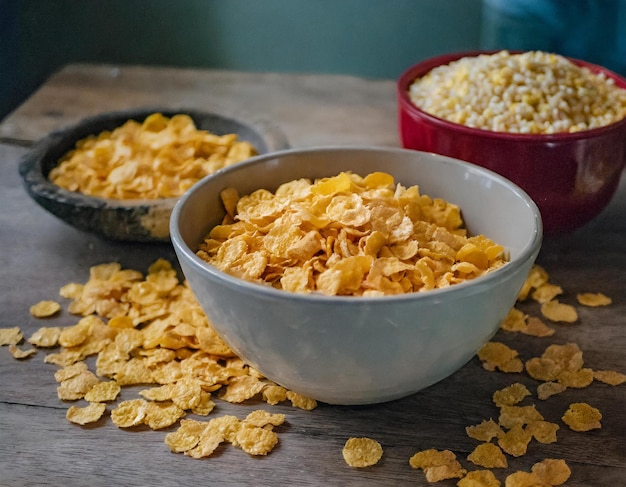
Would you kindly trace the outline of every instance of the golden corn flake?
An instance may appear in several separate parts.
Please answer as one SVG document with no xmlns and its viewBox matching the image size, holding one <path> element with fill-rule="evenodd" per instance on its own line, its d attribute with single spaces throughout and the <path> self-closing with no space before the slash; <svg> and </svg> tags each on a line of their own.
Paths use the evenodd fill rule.
<svg viewBox="0 0 626 487">
<path fill-rule="evenodd" d="M 600 420 L 602 419 L 602 415 L 598 409 L 586 403 L 572 403 L 564 414 L 561 419 L 573 430 L 579 432 L 583 432 L 601 428 Z"/>
<path fill-rule="evenodd" d="M 502 450 L 512 456 L 517 457 L 524 455 L 527 451 L 527 447 L 533 437 L 520 423 L 516 424 L 508 431 L 504 435 L 498 439 L 498 444 Z"/>
<path fill-rule="evenodd" d="M 428 482 L 438 482 L 442 480 L 454 478 L 462 478 L 467 472 L 456 459 L 455 454 L 448 450 L 442 450 L 430 449 L 415 453 L 409 460 L 409 464 L 414 468 L 423 470 Z"/>
<path fill-rule="evenodd" d="M 589 368 L 583 368 L 573 371 L 565 370 L 559 373 L 558 378 L 559 383 L 566 387 L 573 388 L 584 388 L 588 386 L 593 382 L 594 376 L 593 370 Z"/>
<path fill-rule="evenodd" d="M 116 406 L 111 412 L 111 418 L 114 424 L 121 428 L 127 428 L 143 424 L 147 410 L 148 402 L 142 399 L 134 399 L 123 401 Z"/>
<path fill-rule="evenodd" d="M 476 465 L 486 468 L 492 469 L 495 468 L 507 468 L 508 464 L 507 460 L 501 449 L 496 445 L 492 443 L 482 443 L 475 448 L 469 455 L 467 459 Z"/>
<path fill-rule="evenodd" d="M 239 197 L 234 189 L 222 194 L 227 213 L 222 223 L 213 228 L 200 246 L 198 256 L 223 271 L 240 278 L 292 292 L 333 295 L 374 296 L 418 292 L 452 285 L 479 277 L 505 264 L 507 259 L 504 248 L 482 235 L 467 237 L 459 207 L 446 201 L 420 194 L 417 185 L 408 188 L 396 183 L 391 175 L 378 172 L 362 177 L 347 171 L 338 175 L 313 181 L 302 179 L 283 184 L 273 193 L 264 189 Z"/>
<path fill-rule="evenodd" d="M 538 399 L 542 400 L 546 400 L 550 397 L 554 395 L 559 394 L 567 389 L 567 387 L 557 382 L 545 382 L 537 386 L 537 395 Z"/>
<path fill-rule="evenodd" d="M 491 470 L 475 470 L 473 471 L 469 471 L 462 479 L 457 482 L 457 487 L 500 487 L 501 483 L 495 476 Z"/>
<path fill-rule="evenodd" d="M 257 456 L 267 455 L 275 446 L 278 442 L 278 437 L 276 433 L 269 429 L 259 427 L 249 424 L 242 423 L 237 432 L 234 444 L 250 455 Z"/>
<path fill-rule="evenodd" d="M 552 486 L 562 485 L 568 480 L 571 474 L 571 470 L 565 461 L 561 459 L 547 459 L 534 464 L 531 469 L 532 473 L 540 479 L 545 484 Z"/>
<path fill-rule="evenodd" d="M 343 448 L 342 453 L 344 460 L 349 466 L 359 468 L 367 467 L 377 464 L 382 457 L 383 453 L 383 449 L 379 442 L 370 438 L 360 438 L 352 437 L 347 440 Z"/>
<path fill-rule="evenodd" d="M 73 299 L 81 294 L 83 290 L 83 285 L 78 283 L 68 283 L 60 288 L 59 293 L 60 296 L 67 299 Z"/>
<path fill-rule="evenodd" d="M 90 405 L 84 407 L 72 406 L 67 410 L 66 417 L 70 422 L 81 425 L 96 422 L 101 418 L 106 410 L 106 404 L 95 402 L 90 402 Z"/>
<path fill-rule="evenodd" d="M 500 324 L 500 328 L 507 331 L 515 332 L 522 331 L 526 329 L 527 325 L 526 321 L 527 315 L 520 310 L 516 308 L 512 308 L 508 314 L 505 318 Z"/>
<path fill-rule="evenodd" d="M 284 387 L 274 384 L 270 384 L 265 386 L 262 390 L 262 396 L 264 401 L 271 405 L 275 405 L 287 400 L 287 395 L 288 391 Z"/>
<path fill-rule="evenodd" d="M 31 357 L 33 355 L 38 351 L 35 348 L 25 349 L 20 348 L 19 346 L 14 344 L 10 344 L 8 348 L 10 353 L 14 358 L 19 360 Z"/>
<path fill-rule="evenodd" d="M 148 401 L 145 406 L 145 416 L 142 422 L 154 430 L 162 429 L 170 426 L 176 423 L 179 419 L 185 415 L 185 411 L 176 404 L 167 402 L 158 402 Z"/>
<path fill-rule="evenodd" d="M 479 425 L 477 425 L 466 427 L 466 432 L 468 436 L 479 441 L 488 442 L 494 438 L 498 438 L 502 436 L 504 432 L 498 423 L 497 423 L 492 419 L 482 421 Z"/>
<path fill-rule="evenodd" d="M 427 449 L 416 453 L 410 458 L 409 463 L 413 469 L 425 469 L 431 467 L 448 464 L 456 461 L 456 455 L 450 450 Z"/>
<path fill-rule="evenodd" d="M 614 386 L 616 386 L 626 382 L 626 375 L 616 371 L 602 370 L 595 370 L 593 373 L 594 379 L 607 384 Z"/>
<path fill-rule="evenodd" d="M 23 337 L 22 333 L 19 327 L 13 327 L 11 328 L 0 328 L 0 346 L 11 345 L 17 345 L 22 341 Z"/>
<path fill-rule="evenodd" d="M 43 300 L 30 307 L 30 311 L 31 315 L 37 318 L 45 318 L 53 316 L 61 310 L 61 305 L 55 301 L 47 300 Z"/>
<path fill-rule="evenodd" d="M 317 407 L 317 400 L 302 395 L 293 391 L 287 391 L 287 399 L 291 401 L 292 405 L 297 408 L 304 410 L 311 410 Z"/>
<path fill-rule="evenodd" d="M 516 404 L 523 400 L 527 396 L 531 395 L 530 391 L 526 387 L 526 386 L 520 383 L 514 383 L 512 385 L 497 391 L 493 395 L 493 402 L 499 407 L 506 405 L 511 406 Z"/>
<path fill-rule="evenodd" d="M 208 423 L 194 420 L 185 419 L 181 419 L 179 428 L 176 431 L 168 433 L 165 438 L 165 442 L 170 449 L 177 454 L 191 450 L 196 447 L 202 433 L 207 427 Z"/>
<path fill-rule="evenodd" d="M 542 320 L 535 316 L 527 317 L 526 326 L 522 329 L 520 331 L 525 334 L 530 336 L 541 337 L 545 337 L 552 336 L 555 332 L 555 330 L 546 325 Z"/>
<path fill-rule="evenodd" d="M 114 381 L 105 381 L 103 382 L 99 382 L 93 385 L 89 391 L 85 394 L 84 399 L 90 402 L 107 402 L 114 401 L 118 396 L 121 390 L 120 385 Z"/>
<path fill-rule="evenodd" d="M 537 420 L 530 423 L 526 426 L 526 431 L 532 435 L 539 443 L 546 444 L 555 443 L 557 440 L 556 432 L 561 428 L 557 424 L 546 421 L 541 420 Z"/>
<path fill-rule="evenodd" d="M 498 422 L 503 428 L 511 428 L 517 425 L 525 425 L 535 421 L 539 421 L 544 419 L 540 412 L 536 409 L 535 405 L 523 406 L 516 406 L 502 405 L 500 408 L 500 414 Z"/>
<path fill-rule="evenodd" d="M 275 414 L 270 413 L 264 410 L 255 410 L 247 415 L 243 422 L 255 426 L 260 427 L 264 427 L 268 425 L 274 426 L 278 426 L 284 423 L 285 419 L 285 415 L 277 413 Z"/>
<path fill-rule="evenodd" d="M 529 472 L 520 471 L 516 471 L 506 477 L 505 482 L 505 487 L 548 487 L 535 473 Z"/>
<path fill-rule="evenodd" d="M 490 341 L 485 344 L 477 353 L 478 358 L 482 361 L 483 367 L 487 370 L 493 371 L 497 369 L 504 372 L 521 372 L 523 369 L 523 364 L 518 357 L 518 352 L 510 348 L 503 343 Z"/>
<path fill-rule="evenodd" d="M 68 190 L 94 196 L 117 199 L 150 199 L 178 197 L 203 177 L 227 166 L 256 155 L 257 151 L 249 142 L 239 140 L 236 134 L 217 135 L 205 130 L 199 130 L 190 116 L 183 114 L 177 114 L 169 118 L 159 113 L 150 114 L 142 123 L 131 120 L 112 130 L 89 136 L 77 142 L 75 148 L 63 156 L 56 167 L 50 172 L 49 178 L 55 184 Z"/>
<path fill-rule="evenodd" d="M 59 386 L 57 388 L 57 392 L 59 399 L 69 401 L 81 399 L 85 396 L 93 386 L 99 382 L 99 380 L 95 374 L 87 370 L 85 370 L 77 374 L 61 381 Z"/>
<path fill-rule="evenodd" d="M 557 296 L 563 293 L 563 289 L 559 286 L 546 282 L 535 289 L 532 293 L 532 299 L 540 303 L 546 303 L 553 300 Z"/>
<path fill-rule="evenodd" d="M 35 346 L 39 348 L 49 348 L 57 346 L 61 331 L 61 327 L 42 327 L 31 335 L 28 339 L 28 342 Z"/>
<path fill-rule="evenodd" d="M 578 314 L 575 308 L 570 305 L 562 303 L 555 299 L 544 303 L 540 309 L 544 317 L 554 322 L 572 323 L 578 320 Z"/>
<path fill-rule="evenodd" d="M 593 307 L 607 306 L 612 304 L 612 299 L 604 294 L 602 293 L 577 293 L 577 299 L 578 303 L 584 306 Z"/>
<path fill-rule="evenodd" d="M 540 287 L 544 284 L 548 282 L 549 276 L 545 269 L 541 266 L 537 264 L 534 264 L 531 269 L 528 276 L 523 284 L 522 288 L 518 294 L 518 300 L 523 301 L 527 299 L 532 290 Z"/>
<path fill-rule="evenodd" d="M 252 398 L 263 389 L 264 385 L 258 378 L 251 376 L 246 375 L 232 378 L 220 396 L 222 400 L 233 403 L 239 403 Z"/>
</svg>

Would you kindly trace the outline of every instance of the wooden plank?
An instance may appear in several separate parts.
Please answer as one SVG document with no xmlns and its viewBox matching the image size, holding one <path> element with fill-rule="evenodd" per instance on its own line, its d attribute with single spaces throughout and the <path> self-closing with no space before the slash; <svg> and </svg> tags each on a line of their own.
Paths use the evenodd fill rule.
<svg viewBox="0 0 626 487">
<path fill-rule="evenodd" d="M 70 65 L 55 74 L 19 108 L 4 119 L 0 127 L 0 140 L 27 143 L 34 141 L 51 131 L 101 112 L 139 107 L 190 107 L 252 120 L 264 120 L 276 124 L 286 135 L 293 147 L 339 144 L 397 145 L 395 99 L 395 83 L 391 80 L 367 80 L 351 76 L 260 73 L 130 66 L 108 66 Z"/>
</svg>

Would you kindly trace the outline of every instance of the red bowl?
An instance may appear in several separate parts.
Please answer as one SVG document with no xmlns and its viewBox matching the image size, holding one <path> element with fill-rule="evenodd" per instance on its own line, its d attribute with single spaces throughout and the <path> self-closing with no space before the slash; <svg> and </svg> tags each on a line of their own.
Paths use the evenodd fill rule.
<svg viewBox="0 0 626 487">
<path fill-rule="evenodd" d="M 437 153 L 470 162 L 492 170 L 514 182 L 531 196 L 540 209 L 546 235 L 569 232 L 589 222 L 607 206 L 617 188 L 623 168 L 626 164 L 626 118 L 607 126 L 574 133 L 542 134 L 515 134 L 478 129 L 447 121 L 429 114 L 414 105 L 407 94 L 413 81 L 438 66 L 447 64 L 463 57 L 494 53 L 494 50 L 448 54 L 432 58 L 408 68 L 399 78 L 397 84 L 398 120 L 401 143 L 405 148 Z M 579 60 L 569 59 L 576 64 L 588 68 L 594 73 L 603 73 L 620 87 L 626 88 L 626 80 L 608 69 Z"/>
</svg>

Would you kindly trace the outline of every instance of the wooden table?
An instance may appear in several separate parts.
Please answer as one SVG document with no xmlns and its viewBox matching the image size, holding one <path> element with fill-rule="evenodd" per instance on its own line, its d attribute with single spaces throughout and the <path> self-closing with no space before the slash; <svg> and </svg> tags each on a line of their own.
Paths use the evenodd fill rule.
<svg viewBox="0 0 626 487">
<path fill-rule="evenodd" d="M 280 429 L 280 444 L 268 457 L 254 458 L 235 448 L 225 448 L 209 459 L 196 460 L 170 452 L 163 441 L 166 431 L 120 430 L 108 419 L 90 427 L 75 426 L 64 418 L 69 405 L 56 396 L 55 366 L 43 363 L 44 352 L 19 362 L 3 346 L 0 350 L 0 486 L 219 485 L 428 485 L 422 472 L 411 469 L 407 461 L 416 451 L 430 448 L 451 449 L 468 469 L 477 468 L 465 459 L 477 443 L 465 434 L 465 427 L 499 414 L 491 399 L 493 392 L 519 380 L 534 392 L 538 383 L 526 375 L 484 371 L 477 357 L 449 378 L 417 394 L 386 404 L 358 407 L 320 406 L 309 413 L 281 404 L 271 410 L 287 414 L 287 424 Z M 18 178 L 17 166 L 28 145 L 49 131 L 102 111 L 148 106 L 195 107 L 249 115 L 274 122 L 283 130 L 294 147 L 334 144 L 397 145 L 394 83 L 349 77 L 103 66 L 72 65 L 59 72 L 0 125 L 0 310 L 0 327 L 19 326 L 27 337 L 43 323 L 29 315 L 29 306 L 42 299 L 55 299 L 61 286 L 72 281 L 85 282 L 91 265 L 112 261 L 143 271 L 159 256 L 176 261 L 170 245 L 142 245 L 106 241 L 78 231 L 45 212 L 28 198 Z M 538 261 L 550 272 L 551 281 L 564 287 L 563 301 L 574 305 L 576 292 L 601 291 L 613 297 L 613 305 L 603 308 L 579 308 L 580 320 L 572 325 L 554 325 L 557 334 L 545 339 L 500 331 L 495 338 L 518 350 L 524 359 L 540 355 L 549 344 L 575 342 L 582 348 L 587 367 L 626 371 L 626 278 L 626 180 L 608 209 L 589 226 L 565 237 L 546 240 Z M 532 400 L 547 420 L 561 424 L 557 443 L 543 445 L 532 441 L 525 456 L 509 459 L 509 470 L 495 472 L 501 480 L 513 470 L 526 470 L 544 458 L 564 458 L 573 470 L 568 486 L 626 486 L 626 419 L 624 413 L 626 385 L 614 387 L 596 382 L 584 389 L 570 389 L 546 401 Z M 340 451 L 350 436 L 370 436 L 384 445 L 384 457 L 378 465 L 363 470 L 346 466 Z M 602 429 L 583 433 L 572 432 L 559 418 L 571 402 L 589 402 L 603 412 Z M 215 414 L 232 414 L 242 417 L 260 404 L 235 405 L 219 402 Z M 65 312 L 52 322 L 62 326 L 74 324 L 76 319 Z M 521 306 L 527 313 L 538 315 L 538 305 L 530 303 Z M 445 481 L 437 485 L 455 485 L 455 481 Z"/>
</svg>

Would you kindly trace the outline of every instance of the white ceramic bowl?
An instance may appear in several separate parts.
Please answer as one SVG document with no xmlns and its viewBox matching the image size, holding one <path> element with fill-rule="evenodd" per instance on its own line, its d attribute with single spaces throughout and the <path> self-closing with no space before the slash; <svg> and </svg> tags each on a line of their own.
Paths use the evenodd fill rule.
<svg viewBox="0 0 626 487">
<path fill-rule="evenodd" d="M 277 383 L 323 402 L 338 404 L 366 404 L 393 400 L 416 392 L 449 376 L 471 359 L 480 347 L 494 335 L 500 322 L 514 304 L 518 293 L 539 251 L 542 238 L 542 224 L 538 209 L 526 193 L 509 181 L 483 168 L 443 156 L 404 149 L 379 148 L 329 147 L 285 151 L 259 156 L 211 175 L 196 184 L 179 200 L 172 214 L 170 233 L 184 275 L 216 330 L 240 357 Z M 220 222 L 224 213 L 218 196 L 223 188 L 233 186 L 243 195 L 260 188 L 274 190 L 281 183 L 304 177 L 312 179 L 334 175 L 349 170 L 364 176 L 373 171 L 386 171 L 405 186 L 418 184 L 423 194 L 446 199 L 459 205 L 471 234 L 484 234 L 506 247 L 510 253 L 510 262 L 486 276 L 445 289 L 396 296 L 374 297 L 346 297 L 296 294 L 244 281 L 217 270 L 195 255 L 198 244 L 213 226 Z"/>
</svg>

